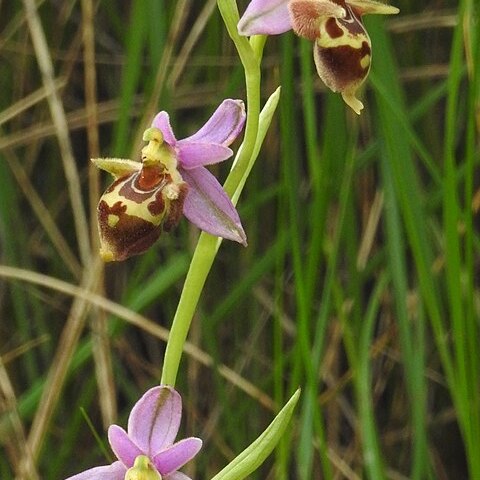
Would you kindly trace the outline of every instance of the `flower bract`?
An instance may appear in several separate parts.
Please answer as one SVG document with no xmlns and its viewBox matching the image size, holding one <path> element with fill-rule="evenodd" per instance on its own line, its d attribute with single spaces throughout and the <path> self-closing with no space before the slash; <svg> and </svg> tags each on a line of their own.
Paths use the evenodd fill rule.
<svg viewBox="0 0 480 480">
<path fill-rule="evenodd" d="M 110 465 L 102 466 L 93 468 L 68 478 L 67 480 L 189 480 L 188 476 L 178 471 L 181 467 L 195 456 L 202 446 L 202 441 L 194 437 L 190 437 L 174 443 L 180 425 L 182 404 L 180 396 L 176 390 L 167 386 L 157 386 L 146 392 L 133 408 L 129 417 L 127 431 L 116 425 L 109 426 L 108 434 L 109 442 L 118 460 Z"/>
<path fill-rule="evenodd" d="M 217 109 L 212 116 L 198 132 L 182 140 L 177 140 L 171 127 L 168 112 L 162 111 L 156 116 L 150 128 L 145 131 L 143 139 L 148 143 L 142 150 L 142 162 L 125 159 L 109 158 L 92 159 L 96 166 L 113 174 L 115 181 L 103 194 L 98 204 L 98 220 L 101 244 L 100 254 L 105 261 L 123 260 L 146 251 L 158 238 L 163 231 L 169 231 L 176 225 L 183 214 L 194 224 L 207 233 L 246 244 L 246 236 L 236 209 L 216 178 L 205 167 L 231 158 L 233 153 L 229 146 L 241 132 L 245 121 L 245 109 L 242 101 L 226 99 Z"/>
<path fill-rule="evenodd" d="M 345 102 L 359 115 L 364 106 L 356 96 L 356 92 L 368 75 L 371 63 L 371 41 L 361 19 L 364 14 L 397 14 L 399 9 L 373 0 L 252 0 L 248 6 L 238 25 L 239 32 L 244 35 L 263 34 L 280 34 L 292 29 L 299 35 L 314 42 L 314 60 L 318 74 L 324 83 L 334 92 L 340 92 Z"/>
</svg>

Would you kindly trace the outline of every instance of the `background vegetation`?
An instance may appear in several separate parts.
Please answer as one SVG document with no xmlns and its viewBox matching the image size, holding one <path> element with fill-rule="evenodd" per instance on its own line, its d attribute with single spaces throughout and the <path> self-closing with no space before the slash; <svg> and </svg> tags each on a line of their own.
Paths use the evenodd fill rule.
<svg viewBox="0 0 480 480">
<path fill-rule="evenodd" d="M 479 348 L 480 312 L 479 157 L 480 103 L 479 18 L 473 0 L 397 0 L 402 13 L 394 18 L 365 18 L 374 47 L 373 69 L 364 92 L 365 111 L 358 119 L 337 95 L 327 92 L 315 74 L 310 44 L 289 34 L 268 39 L 263 66 L 264 98 L 282 84 L 281 104 L 239 205 L 249 243 L 248 249 L 224 241 L 211 272 L 190 335 L 177 386 L 184 398 L 185 414 L 182 429 L 205 439 L 201 456 L 186 472 L 196 479 L 209 479 L 257 436 L 298 385 L 303 389 L 294 424 L 270 461 L 252 479 L 480 479 L 480 361 Z M 59 479 L 106 461 L 104 427 L 115 421 L 124 425 L 129 409 L 145 390 L 159 381 L 165 342 L 198 233 L 184 219 L 174 233 L 164 236 L 146 255 L 101 268 L 91 254 L 97 250 L 95 204 L 108 179 L 91 168 L 89 158 L 101 155 L 138 158 L 141 134 L 157 110 L 168 110 L 179 138 L 197 130 L 224 97 L 244 98 L 243 72 L 213 0 L 136 0 L 124 3 L 107 0 L 26 0 L 0 3 L 0 478 Z M 215 170 L 224 180 L 228 165 Z"/>
</svg>

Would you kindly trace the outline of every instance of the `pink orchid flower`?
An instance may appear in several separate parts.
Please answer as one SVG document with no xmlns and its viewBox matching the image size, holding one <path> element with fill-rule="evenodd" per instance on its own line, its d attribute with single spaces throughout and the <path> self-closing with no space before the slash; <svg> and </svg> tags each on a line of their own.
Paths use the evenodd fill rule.
<svg viewBox="0 0 480 480">
<path fill-rule="evenodd" d="M 356 92 L 368 75 L 371 63 L 371 42 L 360 17 L 366 14 L 395 14 L 399 12 L 397 8 L 372 0 L 252 0 L 248 6 L 238 25 L 238 29 L 241 35 L 266 34 L 280 34 L 292 29 L 296 34 L 314 42 L 314 59 L 318 74 L 324 83 L 334 92 L 340 92 L 345 102 L 359 115 L 364 106 L 356 96 Z"/>
<path fill-rule="evenodd" d="M 162 111 L 154 119 L 151 127 L 145 131 L 143 139 L 149 143 L 142 150 L 142 162 L 125 159 L 108 158 L 92 159 L 96 166 L 111 173 L 115 179 L 114 183 L 106 190 L 100 199 L 98 207 L 98 220 L 101 244 L 100 254 L 105 261 L 123 260 L 146 251 L 159 237 L 162 232 L 171 230 L 178 222 L 182 213 L 194 224 L 208 233 L 246 245 L 246 236 L 236 209 L 216 178 L 205 167 L 231 158 L 233 153 L 229 146 L 241 132 L 246 116 L 243 101 L 226 99 L 217 109 L 203 127 L 194 134 L 184 139 L 177 140 L 171 127 L 168 112 Z"/>
<path fill-rule="evenodd" d="M 109 426 L 108 434 L 109 442 L 118 460 L 110 465 L 96 467 L 70 477 L 66 480 L 190 480 L 188 476 L 178 471 L 181 467 L 195 456 L 202 446 L 202 441 L 194 436 L 173 443 L 178 432 L 180 424 L 182 405 L 181 398 L 177 391 L 171 387 L 165 386 L 159 386 L 148 390 L 133 408 L 129 416 L 127 433 L 123 428 L 116 425 Z"/>
</svg>

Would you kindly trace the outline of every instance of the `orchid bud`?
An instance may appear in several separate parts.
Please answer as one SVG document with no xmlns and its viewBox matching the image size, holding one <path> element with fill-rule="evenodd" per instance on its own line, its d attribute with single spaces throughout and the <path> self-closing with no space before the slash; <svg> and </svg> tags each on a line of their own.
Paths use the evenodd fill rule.
<svg viewBox="0 0 480 480">
<path fill-rule="evenodd" d="M 345 102 L 359 115 L 364 105 L 356 96 L 356 92 L 368 75 L 371 63 L 371 41 L 361 19 L 361 15 L 370 13 L 387 14 L 397 13 L 399 9 L 371 0 L 290 0 L 289 7 L 293 30 L 299 35 L 308 39 L 314 41 L 314 58 L 318 74 L 324 83 L 334 92 L 340 92 Z"/>
<path fill-rule="evenodd" d="M 170 146 L 164 142 L 160 130 L 151 127 L 145 132 L 144 139 L 149 141 L 148 145 L 142 149 L 142 163 L 123 159 L 92 159 L 96 166 L 111 173 L 116 180 L 101 196 L 98 206 L 98 223 L 100 235 L 100 255 L 104 261 L 112 261 L 125 260 L 131 256 L 143 253 L 158 239 L 162 231 L 169 231 L 178 223 L 183 211 L 183 205 L 188 188 L 176 168 L 176 160 Z"/>
<path fill-rule="evenodd" d="M 162 480 L 162 476 L 161 476 L 153 465 L 148 457 L 144 455 L 140 455 L 135 459 L 134 466 L 127 470 L 125 475 L 124 480 Z"/>
</svg>

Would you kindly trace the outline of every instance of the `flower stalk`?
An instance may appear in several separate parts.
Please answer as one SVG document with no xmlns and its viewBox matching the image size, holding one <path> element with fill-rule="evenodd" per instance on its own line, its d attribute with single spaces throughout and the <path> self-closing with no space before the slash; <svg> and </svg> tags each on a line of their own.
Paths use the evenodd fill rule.
<svg viewBox="0 0 480 480">
<path fill-rule="evenodd" d="M 236 47 L 242 63 L 245 73 L 247 100 L 247 114 L 244 140 L 241 146 L 231 171 L 224 184 L 224 189 L 231 198 L 242 183 L 245 174 L 249 168 L 256 144 L 259 127 L 260 105 L 260 68 L 264 39 L 253 39 L 251 44 L 246 38 L 239 35 L 237 28 L 239 16 L 235 0 L 218 0 L 217 4 L 226 26 L 228 32 Z M 222 240 L 206 233 L 202 232 L 200 236 L 192 259 L 172 325 L 166 349 L 161 380 L 161 384 L 174 386 L 175 384 L 184 344 L 203 288 Z"/>
</svg>

